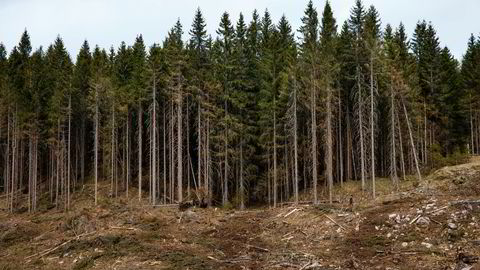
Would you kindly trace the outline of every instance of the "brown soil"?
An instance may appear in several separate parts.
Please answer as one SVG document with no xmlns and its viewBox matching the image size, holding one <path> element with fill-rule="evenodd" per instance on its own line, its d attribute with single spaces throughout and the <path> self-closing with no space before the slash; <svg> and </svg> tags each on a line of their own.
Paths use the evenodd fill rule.
<svg viewBox="0 0 480 270">
<path fill-rule="evenodd" d="M 389 179 L 378 179 L 378 195 L 376 200 L 371 200 L 369 195 L 361 192 L 358 183 L 348 183 L 335 193 L 340 203 L 316 205 L 304 204 L 296 206 L 290 205 L 275 209 L 259 208 L 240 211 L 217 208 L 188 210 L 182 213 L 175 207 L 148 207 L 146 201 L 139 204 L 137 199 L 111 199 L 104 193 L 97 208 L 93 204 L 91 185 L 74 194 L 74 209 L 66 213 L 60 210 L 41 208 L 38 213 L 9 214 L 4 210 L 0 210 L 0 269 L 461 269 L 475 263 L 475 257 L 480 256 L 480 203 L 470 202 L 480 200 L 480 159 L 475 159 L 470 163 L 441 169 L 432 174 L 415 188 L 414 181 L 402 181 L 400 191 L 393 191 Z M 351 195 L 354 200 L 353 209 L 347 204 Z"/>
</svg>

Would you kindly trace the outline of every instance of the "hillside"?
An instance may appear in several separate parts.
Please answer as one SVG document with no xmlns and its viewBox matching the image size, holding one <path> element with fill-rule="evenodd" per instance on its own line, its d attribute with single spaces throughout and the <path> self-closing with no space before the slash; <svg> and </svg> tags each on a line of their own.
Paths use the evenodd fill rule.
<svg viewBox="0 0 480 270">
<path fill-rule="evenodd" d="M 287 205 L 274 209 L 258 208 L 245 211 L 227 210 L 218 208 L 204 209 L 189 209 L 182 213 L 174 206 L 157 207 L 145 206 L 134 199 L 130 201 L 107 199 L 100 202 L 98 207 L 93 207 L 92 186 L 85 186 L 82 193 L 74 195 L 74 208 L 67 213 L 53 209 L 42 209 L 36 214 L 8 214 L 3 207 L 0 217 L 0 269 L 162 269 L 467 269 L 477 261 L 480 254 L 480 207 L 479 194 L 480 160 L 474 159 L 469 163 L 440 169 L 429 176 L 416 187 L 410 182 L 402 182 L 401 192 L 392 192 L 387 187 L 391 185 L 385 180 L 379 183 L 381 195 L 374 201 L 363 198 L 356 183 L 350 183 L 336 193 L 339 198 L 353 197 L 353 208 L 344 200 L 334 205 L 322 204 L 315 206 L 305 203 L 296 206 Z"/>
</svg>

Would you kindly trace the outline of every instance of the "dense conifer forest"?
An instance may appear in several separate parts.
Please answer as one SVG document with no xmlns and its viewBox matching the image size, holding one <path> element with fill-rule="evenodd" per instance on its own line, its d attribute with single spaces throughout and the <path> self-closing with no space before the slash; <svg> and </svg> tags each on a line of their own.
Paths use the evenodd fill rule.
<svg viewBox="0 0 480 270">
<path fill-rule="evenodd" d="M 472 34 L 462 60 L 455 59 L 449 49 L 441 45 L 433 23 L 419 20 L 410 38 L 404 25 L 391 25 L 384 23 L 374 6 L 367 7 L 357 0 L 347 21 L 337 22 L 328 1 L 324 7 L 315 7 L 311 1 L 305 8 L 300 29 L 293 29 L 285 16 L 275 23 L 268 12 L 254 12 L 233 22 L 227 12 L 221 15 L 216 33 L 207 33 L 205 20 L 199 8 L 188 30 L 179 21 L 171 28 L 162 44 L 145 44 L 141 34 L 131 43 L 124 42 L 113 48 L 101 48 L 85 41 L 76 56 L 69 55 L 60 36 L 49 47 L 32 48 L 29 34 L 26 29 L 17 45 L 9 53 L 0 42 L 0 189 L 9 211 L 28 206 L 28 211 L 37 211 L 40 202 L 50 204 L 59 209 L 71 209 L 76 192 L 88 183 L 95 186 L 94 203 L 101 199 L 97 187 L 100 182 L 109 184 L 109 196 L 147 199 L 153 205 L 177 203 L 194 198 L 205 200 L 206 204 L 242 208 L 257 204 L 276 206 L 284 202 L 299 202 L 305 195 L 315 203 L 336 200 L 334 189 L 349 181 L 358 181 L 366 195 L 375 198 L 376 179 L 389 178 L 393 187 L 413 175 L 418 181 L 427 172 L 462 154 L 480 154 L 480 38 Z M 181 39 L 188 32 L 188 40 Z"/>
</svg>

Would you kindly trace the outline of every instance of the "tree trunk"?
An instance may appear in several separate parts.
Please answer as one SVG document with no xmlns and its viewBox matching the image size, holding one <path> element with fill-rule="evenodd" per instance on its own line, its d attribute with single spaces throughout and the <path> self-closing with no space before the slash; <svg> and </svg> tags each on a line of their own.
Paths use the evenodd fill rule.
<svg viewBox="0 0 480 270">
<path fill-rule="evenodd" d="M 392 181 L 396 189 L 398 190 L 398 182 L 396 166 L 396 150 L 395 129 L 395 125 L 396 127 L 395 118 L 395 111 L 394 94 L 393 87 L 391 87 L 391 147 L 392 151 L 391 156 L 391 173 Z"/>
<path fill-rule="evenodd" d="M 370 60 L 370 108 L 371 140 L 371 166 L 372 188 L 372 192 L 373 198 L 374 200 L 376 196 L 375 185 L 375 150 L 374 117 L 374 84 L 373 57 L 373 53 L 371 53 Z"/>
<path fill-rule="evenodd" d="M 129 188 L 130 170 L 130 138 L 129 134 L 130 124 L 130 112 L 128 106 L 127 107 L 127 116 L 126 135 L 126 196 L 128 201 L 129 193 Z"/>
<path fill-rule="evenodd" d="M 142 114 L 143 114 L 141 101 L 139 99 L 138 104 L 138 200 L 141 201 L 142 195 L 142 154 L 143 156 L 142 147 L 142 125 L 143 127 Z"/>
<path fill-rule="evenodd" d="M 225 137 L 224 141 L 225 151 L 224 177 L 223 182 L 223 193 L 222 204 L 225 206 L 228 201 L 228 127 L 226 127 L 225 132 Z M 229 115 L 228 114 L 228 110 L 227 103 L 225 100 L 225 116 Z"/>
<path fill-rule="evenodd" d="M 332 133 L 333 135 L 331 121 L 332 123 L 331 95 L 331 91 L 329 87 L 327 87 L 326 113 L 326 151 L 325 160 L 327 179 L 328 183 L 329 201 L 331 204 L 333 201 L 333 167 L 332 158 L 333 160 Z"/>
<path fill-rule="evenodd" d="M 361 87 L 359 69 L 357 66 L 357 80 L 359 100 L 359 124 L 360 146 L 360 156 L 361 178 L 361 182 L 362 192 L 366 191 L 365 190 L 365 153 L 364 144 L 363 123 L 363 101 Z"/>
<path fill-rule="evenodd" d="M 178 168 L 177 173 L 177 182 L 178 188 L 177 186 L 178 194 L 178 200 L 180 203 L 183 199 L 183 193 L 182 186 L 183 180 L 183 168 L 182 166 L 183 162 L 182 151 L 183 153 L 182 142 L 182 93 L 180 92 L 179 94 L 177 108 L 178 117 L 177 118 L 177 163 Z"/>
<path fill-rule="evenodd" d="M 298 204 L 299 198 L 299 190 L 298 169 L 298 148 L 297 127 L 297 99 L 296 94 L 297 90 L 296 85 L 296 81 L 295 79 L 294 91 L 294 95 L 293 99 L 294 105 L 294 120 L 293 118 L 294 124 L 294 185 L 295 203 Z"/>
<path fill-rule="evenodd" d="M 413 156 L 414 158 L 416 170 L 419 182 L 420 181 L 422 181 L 422 178 L 419 167 L 418 162 L 415 146 L 414 140 L 413 139 L 413 135 L 411 129 L 407 111 L 405 104 L 402 98 L 403 107 L 407 123 L 407 127 L 408 127 L 411 144 Z"/>
<path fill-rule="evenodd" d="M 157 173 L 156 148 L 156 77 L 154 73 L 153 78 L 153 125 L 152 123 L 153 141 L 152 160 L 153 164 L 152 171 L 152 181 L 153 185 L 152 192 L 152 204 L 155 205 L 156 203 L 156 198 L 157 176 L 156 171 Z"/>
<path fill-rule="evenodd" d="M 311 91 L 312 99 L 311 110 L 312 124 L 311 129 L 312 127 L 312 168 L 313 186 L 314 200 L 314 204 L 317 204 L 318 201 L 317 196 L 317 164 L 317 136 L 316 132 L 317 127 L 316 118 L 316 95 L 315 76 L 314 74 L 312 79 L 313 83 L 313 86 Z"/>
<path fill-rule="evenodd" d="M 71 105 L 71 94 L 69 97 L 68 119 L 68 141 L 67 162 L 67 181 L 66 185 L 67 191 L 66 193 L 67 197 L 67 209 L 70 209 L 70 199 L 71 173 L 71 114 L 72 110 Z"/>
<path fill-rule="evenodd" d="M 95 205 L 97 205 L 98 197 L 97 192 L 98 194 L 98 143 L 99 123 L 99 119 L 98 90 L 98 86 L 95 87 L 96 92 L 95 97 L 96 101 L 95 102 L 95 123 L 94 154 L 94 168 L 95 188 Z M 57 186 L 58 184 L 58 175 L 57 177 Z M 57 194 L 58 196 L 58 191 Z"/>
<path fill-rule="evenodd" d="M 273 207 L 276 208 L 277 204 L 277 155 L 276 146 L 276 121 L 275 98 L 274 96 L 273 107 L 273 156 L 273 183 Z"/>
<path fill-rule="evenodd" d="M 244 197 L 244 191 L 243 172 L 243 141 L 240 145 L 240 191 L 239 189 L 240 195 L 240 209 L 243 210 L 244 210 L 245 206 Z"/>
</svg>

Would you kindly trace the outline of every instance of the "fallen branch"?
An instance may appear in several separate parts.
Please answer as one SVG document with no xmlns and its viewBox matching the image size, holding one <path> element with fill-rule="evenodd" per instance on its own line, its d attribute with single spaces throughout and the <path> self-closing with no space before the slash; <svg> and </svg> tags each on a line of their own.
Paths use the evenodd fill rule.
<svg viewBox="0 0 480 270">
<path fill-rule="evenodd" d="M 153 205 L 152 207 L 156 208 L 169 207 L 177 207 L 180 205 L 178 204 L 162 204 L 158 205 Z M 145 206 L 147 206 L 146 204 Z M 150 206 L 149 204 L 148 206 Z"/>
<path fill-rule="evenodd" d="M 132 227 L 123 227 L 111 226 L 110 229 L 126 230 L 131 230 L 135 231 L 139 229 Z"/>
<path fill-rule="evenodd" d="M 285 215 L 284 214 L 284 218 L 286 218 L 292 214 L 302 209 L 296 208 L 294 209 Z"/>
<path fill-rule="evenodd" d="M 65 245 L 75 240 L 77 240 L 81 238 L 82 237 L 93 234 L 97 231 L 93 231 L 93 232 L 86 233 L 79 235 L 60 244 L 54 247 L 43 251 L 29 256 L 25 258 L 27 260 L 31 258 L 36 257 L 40 258 L 51 253 L 56 250 Z"/>
<path fill-rule="evenodd" d="M 420 215 L 417 216 L 413 219 L 411 220 L 409 224 L 412 224 L 416 221 L 422 216 Z"/>
<path fill-rule="evenodd" d="M 249 248 L 250 248 L 263 252 L 270 252 L 268 249 L 260 247 L 247 244 L 246 246 Z"/>
<path fill-rule="evenodd" d="M 428 214 L 432 214 L 440 211 L 449 207 L 449 205 L 439 208 L 427 213 Z"/>
<path fill-rule="evenodd" d="M 331 221 L 341 228 L 341 229 L 346 230 L 343 226 L 338 223 L 333 219 L 327 215 L 326 214 L 322 214 L 329 219 Z"/>
<path fill-rule="evenodd" d="M 319 267 L 322 265 L 317 262 L 310 262 L 304 265 L 304 266 L 300 268 L 300 270 L 304 270 L 313 269 L 317 267 Z"/>
</svg>

